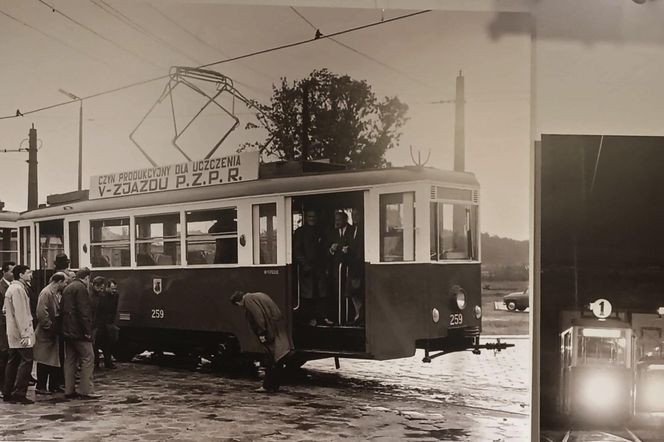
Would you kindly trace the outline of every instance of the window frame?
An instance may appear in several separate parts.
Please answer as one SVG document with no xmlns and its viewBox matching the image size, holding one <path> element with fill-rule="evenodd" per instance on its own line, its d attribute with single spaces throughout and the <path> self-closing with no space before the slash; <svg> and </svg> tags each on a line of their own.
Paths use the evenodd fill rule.
<svg viewBox="0 0 664 442">
<path fill-rule="evenodd" d="M 132 267 L 137 269 L 161 267 L 166 268 L 180 267 L 183 263 L 182 241 L 183 221 L 183 211 L 168 211 L 166 212 L 152 212 L 144 214 L 137 214 L 131 215 L 133 227 L 130 233 L 130 240 L 133 244 L 132 261 Z M 168 264 L 138 265 L 137 258 L 138 244 L 152 244 L 160 241 L 165 245 L 167 243 L 177 243 L 179 247 L 178 256 L 178 263 Z M 145 218 L 157 218 L 161 216 L 177 216 L 180 227 L 180 232 L 170 237 L 163 236 L 154 236 L 144 239 L 139 239 L 137 234 L 138 220 Z"/>
<path fill-rule="evenodd" d="M 95 270 L 124 269 L 135 268 L 135 264 L 134 255 L 135 251 L 132 231 L 134 228 L 134 215 L 123 215 L 112 213 L 108 213 L 107 216 L 96 216 L 93 218 L 89 218 L 87 224 L 87 229 L 89 236 L 89 253 L 86 254 L 87 262 L 91 269 Z M 92 233 L 93 223 L 101 221 L 117 220 L 119 219 L 129 219 L 128 227 L 129 231 L 127 240 L 122 240 L 106 241 L 107 244 L 113 243 L 119 245 L 124 245 L 125 243 L 129 245 L 129 265 L 125 266 L 115 266 L 111 265 L 107 267 L 101 266 L 93 266 L 91 261 L 92 251 L 94 246 L 103 246 L 104 241 L 97 242 L 93 241 L 93 237 Z"/>
</svg>

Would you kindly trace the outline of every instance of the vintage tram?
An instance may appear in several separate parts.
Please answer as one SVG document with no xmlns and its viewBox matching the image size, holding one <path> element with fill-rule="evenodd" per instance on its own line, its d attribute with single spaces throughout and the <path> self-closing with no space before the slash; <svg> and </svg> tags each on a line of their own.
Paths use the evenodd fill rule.
<svg viewBox="0 0 664 442">
<path fill-rule="evenodd" d="M 95 274 L 117 280 L 120 296 L 118 317 L 121 330 L 120 352 L 125 359 L 146 349 L 217 357 L 236 352 L 260 353 L 262 347 L 250 332 L 241 312 L 230 305 L 229 296 L 236 290 L 268 292 L 286 315 L 300 361 L 331 356 L 382 360 L 412 356 L 417 348 L 444 353 L 479 348 L 482 315 L 480 278 L 479 185 L 473 174 L 414 167 L 351 171 L 316 162 L 283 162 L 259 164 L 257 155 L 246 154 L 183 164 L 168 170 L 164 167 L 93 177 L 89 194 L 78 192 L 50 197 L 48 205 L 20 214 L 18 225 L 20 261 L 28 263 L 45 278 L 52 270 L 55 254 L 65 252 L 71 257 L 71 268 L 89 266 Z M 335 211 L 347 212 L 351 223 L 363 226 L 365 323 L 353 326 L 347 322 L 347 303 L 340 291 L 331 293 L 334 326 L 305 326 L 297 320 L 301 302 L 296 265 L 292 256 L 293 234 L 308 209 L 318 212 L 320 225 L 331 229 Z"/>
<path fill-rule="evenodd" d="M 581 423 L 609 423 L 618 424 L 629 419 L 632 414 L 634 376 L 633 365 L 634 339 L 630 323 L 617 319 L 576 318 L 571 321 L 571 326 L 561 333 L 561 366 L 559 404 L 559 412 L 571 421 Z"/>
</svg>

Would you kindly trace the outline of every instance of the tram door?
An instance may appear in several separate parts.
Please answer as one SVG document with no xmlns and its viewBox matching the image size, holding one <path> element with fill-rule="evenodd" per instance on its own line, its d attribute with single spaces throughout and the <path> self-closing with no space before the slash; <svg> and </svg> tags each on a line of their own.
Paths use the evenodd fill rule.
<svg viewBox="0 0 664 442">
<path fill-rule="evenodd" d="M 64 220 L 59 219 L 55 220 L 42 221 L 37 224 L 38 246 L 38 260 L 37 267 L 38 271 L 36 284 L 40 289 L 44 287 L 53 272 L 55 259 L 57 255 L 65 252 L 64 241 Z"/>
<path fill-rule="evenodd" d="M 343 353 L 361 353 L 365 351 L 365 334 L 362 309 L 356 301 L 364 298 L 364 196 L 363 192 L 344 192 L 340 193 L 301 196 L 292 198 L 292 283 L 291 291 L 293 311 L 293 336 L 297 350 L 308 350 L 331 351 Z M 347 218 L 347 225 L 339 230 L 334 218 Z"/>
</svg>

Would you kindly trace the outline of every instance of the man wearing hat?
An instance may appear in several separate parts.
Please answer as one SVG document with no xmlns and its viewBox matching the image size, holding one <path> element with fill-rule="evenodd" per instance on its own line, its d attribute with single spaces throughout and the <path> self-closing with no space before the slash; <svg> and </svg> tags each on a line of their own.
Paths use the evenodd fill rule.
<svg viewBox="0 0 664 442">
<path fill-rule="evenodd" d="M 249 293 L 241 291 L 235 291 L 230 299 L 232 304 L 243 308 L 248 322 L 252 330 L 265 349 L 266 357 L 266 371 L 262 387 L 257 390 L 263 392 L 277 392 L 280 385 L 279 374 L 289 354 L 293 349 L 293 343 L 281 312 L 279 308 L 269 295 L 261 292 Z"/>
</svg>

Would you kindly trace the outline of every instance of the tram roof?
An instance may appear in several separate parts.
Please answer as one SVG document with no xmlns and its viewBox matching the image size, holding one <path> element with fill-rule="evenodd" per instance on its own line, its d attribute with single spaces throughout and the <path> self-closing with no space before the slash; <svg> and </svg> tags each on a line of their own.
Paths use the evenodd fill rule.
<svg viewBox="0 0 664 442">
<path fill-rule="evenodd" d="M 431 168 L 410 166 L 394 168 L 363 170 L 350 170 L 316 173 L 306 173 L 296 176 L 265 178 L 243 182 L 166 191 L 127 196 L 97 199 L 89 199 L 63 204 L 53 205 L 21 213 L 19 219 L 30 219 L 102 211 L 154 206 L 263 195 L 293 194 L 316 191 L 331 190 L 341 191 L 366 188 L 378 185 L 425 181 L 430 181 L 439 184 L 477 188 L 479 184 L 473 173 L 465 172 L 447 171 Z"/>
<path fill-rule="evenodd" d="M 13 222 L 17 221 L 19 217 L 19 213 L 15 212 L 5 211 L 0 211 L 0 222 Z"/>
</svg>

